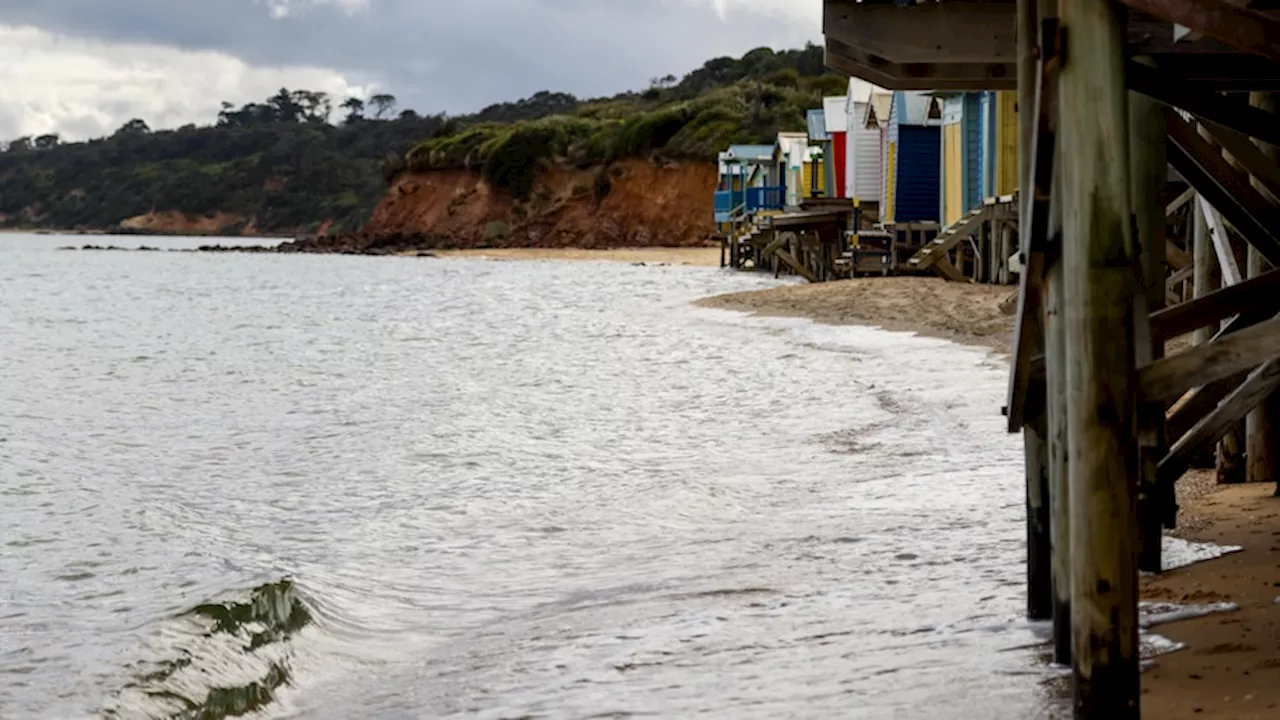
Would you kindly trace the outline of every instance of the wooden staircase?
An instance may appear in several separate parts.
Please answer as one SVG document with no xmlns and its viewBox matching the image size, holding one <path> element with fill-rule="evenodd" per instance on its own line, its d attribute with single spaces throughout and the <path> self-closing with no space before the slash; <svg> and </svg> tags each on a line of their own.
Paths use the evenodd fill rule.
<svg viewBox="0 0 1280 720">
<path fill-rule="evenodd" d="M 968 282 L 967 278 L 957 270 L 947 257 L 949 251 L 980 228 L 982 224 L 992 217 L 996 204 L 986 204 L 971 211 L 965 216 L 945 229 L 933 240 L 921 248 L 908 262 L 910 267 L 917 270 L 931 269 L 949 280 Z"/>
</svg>

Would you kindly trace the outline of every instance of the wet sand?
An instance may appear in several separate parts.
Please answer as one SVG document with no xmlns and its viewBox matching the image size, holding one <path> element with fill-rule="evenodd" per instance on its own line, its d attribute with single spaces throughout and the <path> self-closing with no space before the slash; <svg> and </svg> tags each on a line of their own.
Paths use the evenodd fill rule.
<svg viewBox="0 0 1280 720">
<path fill-rule="evenodd" d="M 1242 720 L 1280 717 L 1280 606 L 1276 601 L 1280 594 L 1280 498 L 1273 497 L 1273 484 L 1210 486 L 1208 494 L 1186 502 L 1187 508 L 1198 520 L 1180 534 L 1189 539 L 1243 547 L 1243 551 L 1142 580 L 1143 599 L 1196 603 L 1227 601 L 1238 603 L 1240 611 L 1160 626 L 1160 634 L 1187 645 L 1186 649 L 1159 657 L 1156 666 L 1143 675 L 1143 716 L 1162 719 L 1197 718 Z"/>
<path fill-rule="evenodd" d="M 1163 720 L 1190 718 L 1218 720 L 1280 717 L 1280 498 L 1272 497 L 1274 484 L 1217 486 L 1213 471 L 1190 471 L 1178 482 L 1179 528 L 1173 533 L 1189 540 L 1241 546 L 1244 551 L 1141 579 L 1141 599 L 1199 604 L 1223 601 L 1237 602 L 1241 610 L 1162 625 L 1156 632 L 1187 647 L 1157 658 L 1155 666 L 1142 675 L 1143 716 Z M 1015 288 L 957 284 L 931 278 L 875 278 L 813 285 L 800 285 L 720 296 L 700 301 L 699 305 L 764 315 L 805 317 L 821 323 L 875 325 L 888 330 L 911 331 L 1008 353 L 1012 330 L 1009 300 Z M 1187 337 L 1170 344 L 1185 345 Z"/>
<path fill-rule="evenodd" d="M 649 248 L 627 248 L 599 250 L 564 248 L 508 248 L 432 251 L 440 257 L 480 258 L 496 260 L 587 260 L 658 264 L 704 266 L 720 266 L 720 248 L 714 247 L 679 248 L 653 247 Z"/>
<path fill-rule="evenodd" d="M 873 325 L 890 331 L 908 331 L 1007 352 L 1011 346 L 1013 318 L 1008 300 L 1017 293 L 1015 287 L 952 283 L 938 278 L 914 277 L 869 278 L 818 284 L 795 285 L 719 296 L 702 300 L 698 304 L 706 307 L 749 312 L 760 315 L 805 317 L 820 323 Z"/>
</svg>

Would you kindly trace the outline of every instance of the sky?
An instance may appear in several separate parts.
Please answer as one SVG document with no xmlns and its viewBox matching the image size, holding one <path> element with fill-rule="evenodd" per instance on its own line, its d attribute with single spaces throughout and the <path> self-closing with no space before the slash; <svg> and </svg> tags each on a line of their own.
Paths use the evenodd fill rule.
<svg viewBox="0 0 1280 720">
<path fill-rule="evenodd" d="M 718 55 L 739 55 L 759 45 L 783 49 L 821 41 L 821 0 L 0 0 L 0 140 L 55 131 L 70 140 L 107 135 L 132 118 L 142 118 L 155 129 L 214 122 L 223 100 L 239 105 L 264 99 L 281 87 L 326 91 L 336 98 L 386 92 L 396 95 L 402 108 L 459 114 L 551 89 L 589 98 L 647 86 L 651 78 L 684 74 Z"/>
</svg>

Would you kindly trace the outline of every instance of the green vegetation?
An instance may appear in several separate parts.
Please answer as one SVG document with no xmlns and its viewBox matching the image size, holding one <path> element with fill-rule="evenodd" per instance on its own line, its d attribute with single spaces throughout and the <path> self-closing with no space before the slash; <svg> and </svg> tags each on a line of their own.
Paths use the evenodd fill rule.
<svg viewBox="0 0 1280 720">
<path fill-rule="evenodd" d="M 717 153 L 732 143 L 772 143 L 779 131 L 804 130 L 806 109 L 821 106 L 821 97 L 843 92 L 845 79 L 824 73 L 821 48 L 811 45 L 805 49 L 776 53 L 766 48 L 752 51 L 739 60 L 717 57 L 676 84 L 674 76 L 654 80 L 648 90 L 595 101 L 573 102 L 571 96 L 542 93 L 521 103 L 496 106 L 478 114 L 474 123 L 447 128 L 409 150 L 402 168 L 415 171 L 450 169 L 481 170 L 489 183 L 519 199 L 526 200 L 541 166 L 558 158 L 582 167 L 611 163 L 618 158 L 656 156 L 667 158 L 714 160 Z M 594 189 L 597 199 L 608 193 L 608 177 Z M 517 122 L 496 122 L 492 120 L 520 117 L 522 109 L 529 117 Z"/>
<path fill-rule="evenodd" d="M 215 126 L 152 132 L 144 120 L 131 120 L 109 137 L 82 143 L 60 143 L 56 135 L 15 139 L 0 154 L 0 225 L 63 228 L 110 228 L 131 216 L 175 210 L 194 217 L 226 212 L 246 217 L 261 231 L 311 231 L 329 219 L 338 231 L 361 226 L 389 183 L 405 170 L 466 169 L 480 171 L 493 187 L 528 201 L 540 168 L 557 159 L 583 167 L 604 166 L 624 156 L 711 160 L 730 143 L 771 143 L 778 131 L 804 129 L 806 109 L 820 106 L 822 96 L 843 93 L 844 79 L 825 73 L 821 48 L 811 45 L 800 51 L 753 50 L 739 59 L 717 57 L 677 81 L 673 75 L 653 80 L 648 90 L 586 101 L 563 93 L 540 92 L 519 102 L 495 104 L 467 117 L 421 116 L 408 109 L 395 116 L 397 99 L 387 94 L 339 101 L 340 121 L 331 123 L 335 102 L 322 92 L 282 90 L 263 102 L 236 107 L 225 103 Z M 590 192 L 598 200 L 610 192 L 608 172 L 599 173 Z"/>
</svg>

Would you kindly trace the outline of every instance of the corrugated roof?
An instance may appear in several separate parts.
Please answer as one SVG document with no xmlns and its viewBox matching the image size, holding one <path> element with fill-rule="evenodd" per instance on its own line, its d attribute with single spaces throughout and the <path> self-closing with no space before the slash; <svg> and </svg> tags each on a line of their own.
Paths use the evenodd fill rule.
<svg viewBox="0 0 1280 720">
<path fill-rule="evenodd" d="M 826 129 L 828 133 L 848 132 L 848 124 L 847 106 L 848 96 L 835 96 L 831 97 L 824 97 L 823 101 Z"/>
<path fill-rule="evenodd" d="M 883 123 L 887 123 L 891 108 L 893 96 L 891 92 L 873 92 L 870 97 L 864 118 L 864 126 L 871 129 L 878 128 Z"/>
<path fill-rule="evenodd" d="M 810 141 L 817 142 L 825 141 L 830 139 L 829 135 L 826 128 L 825 114 L 822 109 L 810 109 L 807 114 L 808 136 Z"/>
<path fill-rule="evenodd" d="M 727 151 L 725 159 L 729 159 L 743 161 L 768 161 L 772 159 L 774 146 L 770 145 L 731 145 Z"/>
</svg>

